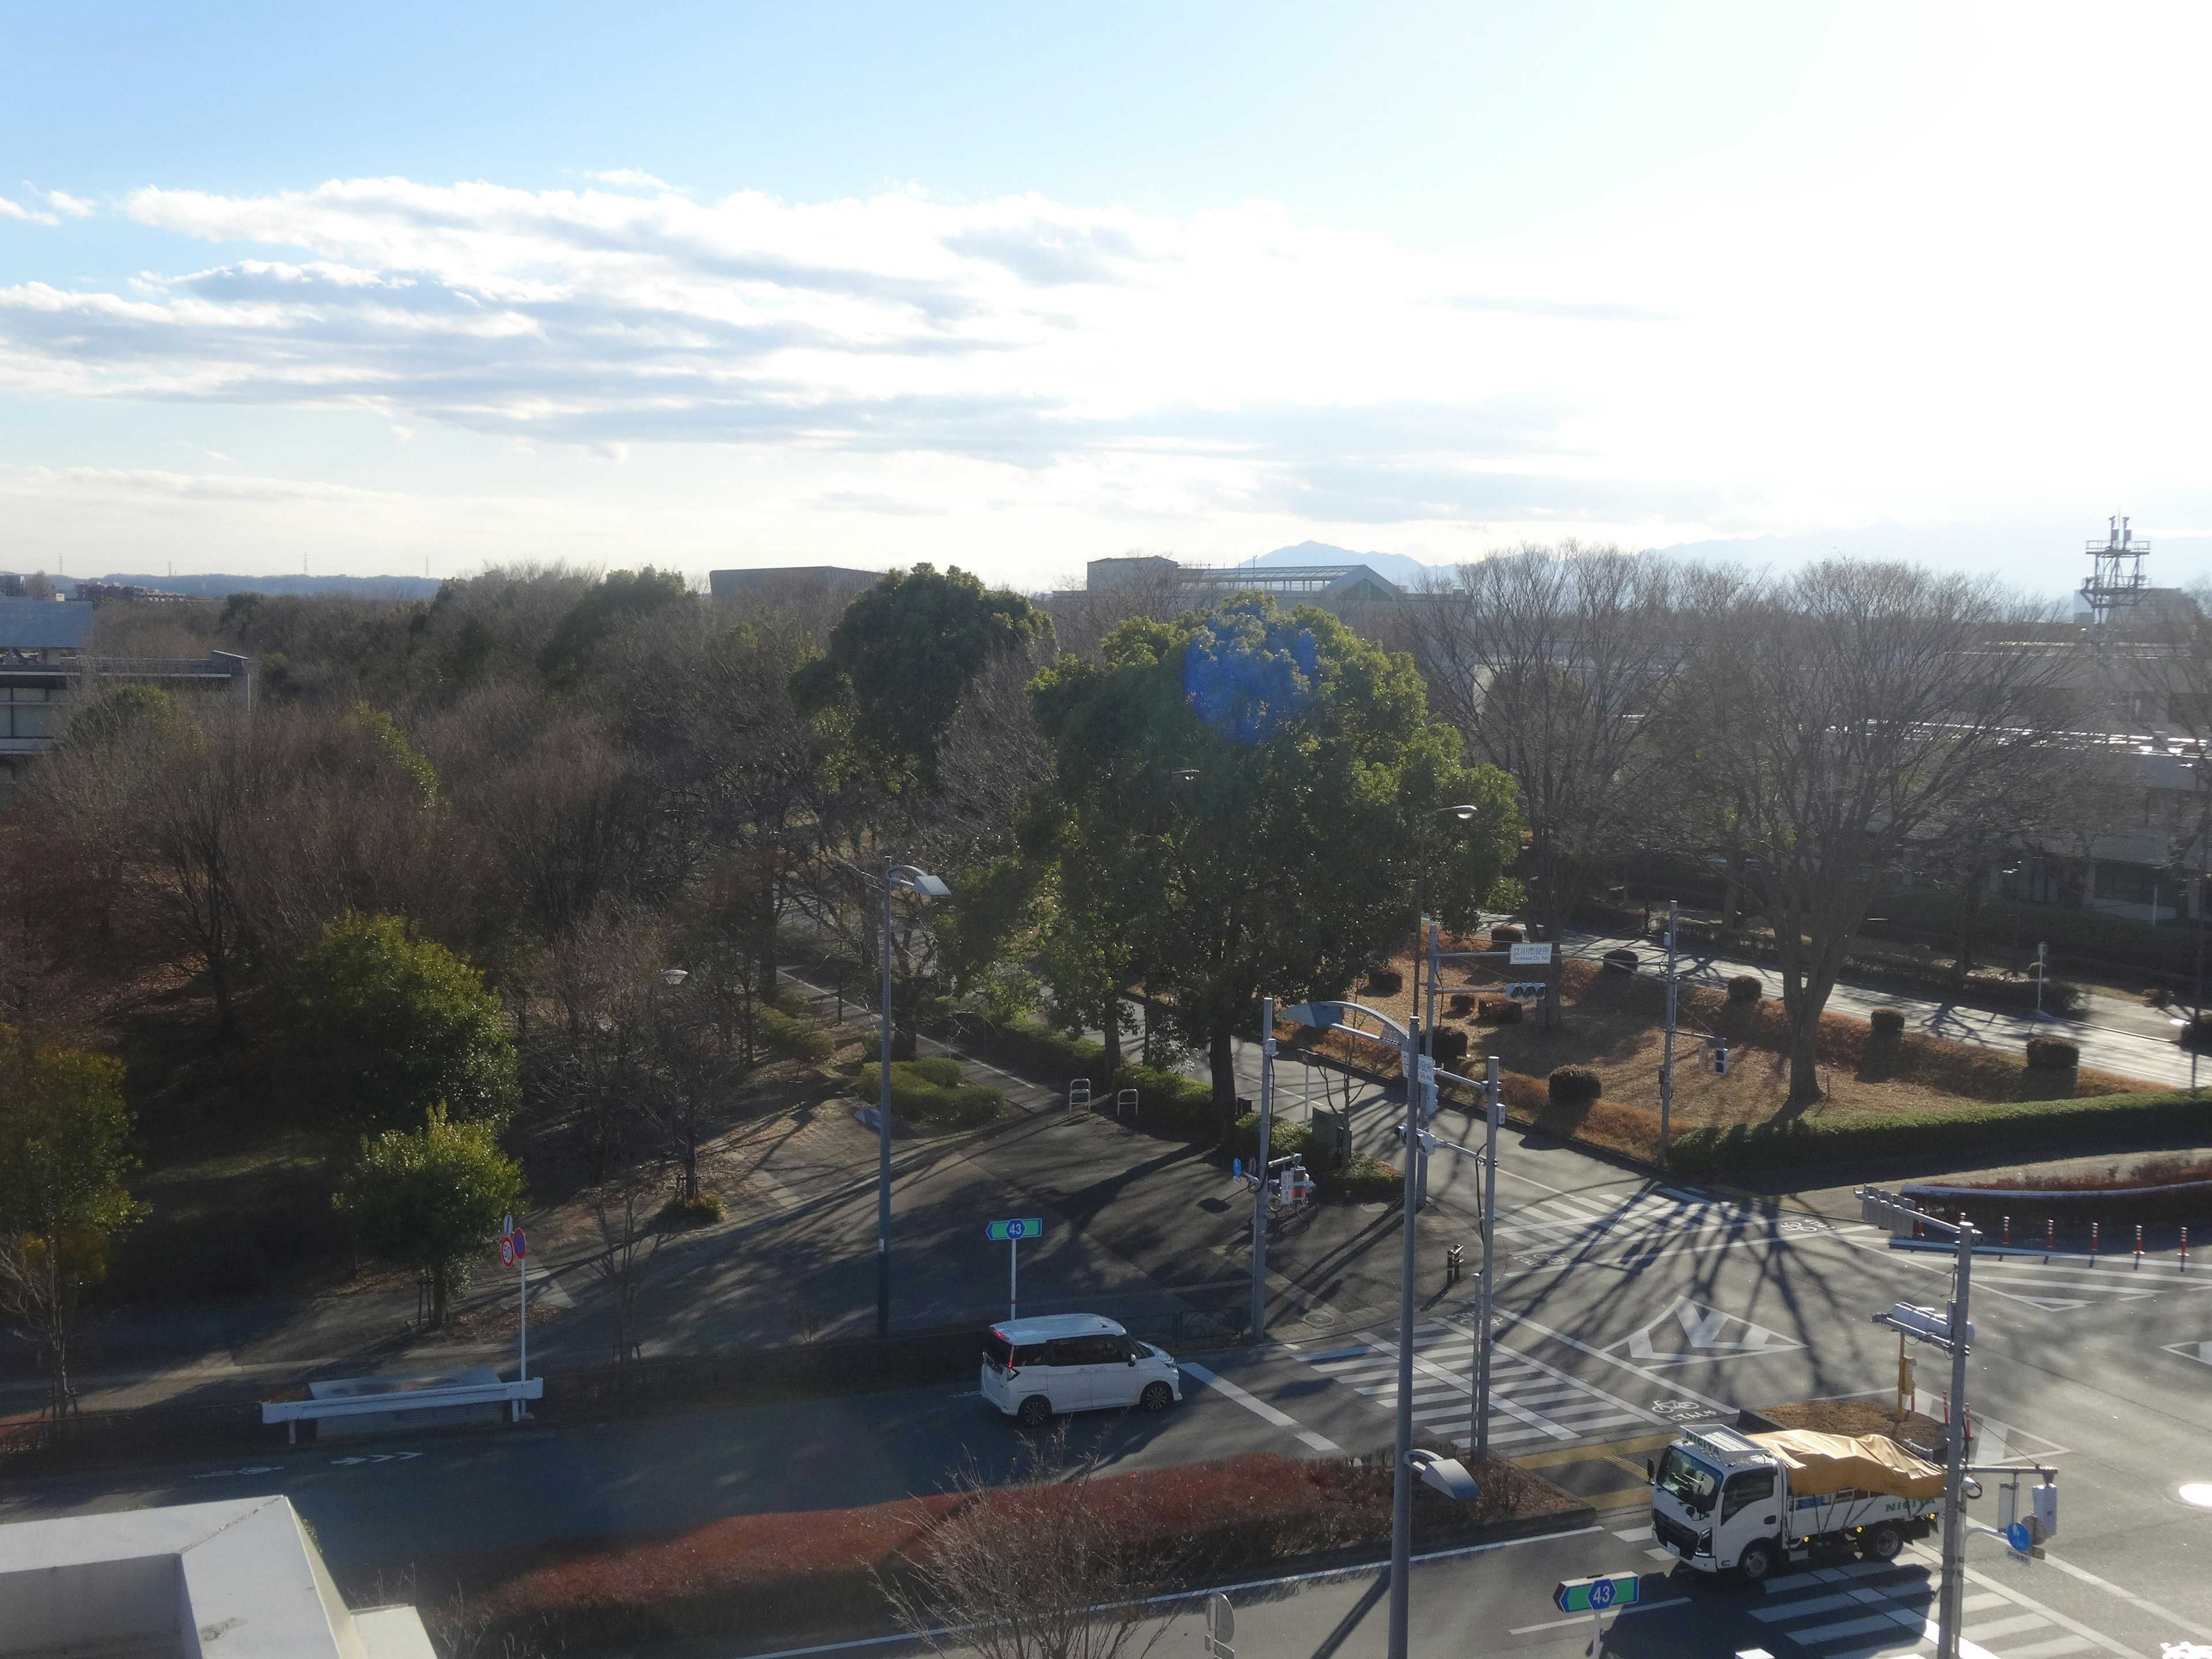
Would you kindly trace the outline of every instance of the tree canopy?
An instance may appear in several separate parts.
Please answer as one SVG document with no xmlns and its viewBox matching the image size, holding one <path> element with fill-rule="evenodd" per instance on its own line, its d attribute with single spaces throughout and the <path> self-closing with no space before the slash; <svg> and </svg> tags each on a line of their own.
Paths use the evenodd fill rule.
<svg viewBox="0 0 2212 1659">
<path fill-rule="evenodd" d="M 793 678 L 793 692 L 803 710 L 814 713 L 841 708 L 850 713 L 861 741 L 915 768 L 925 785 L 933 778 L 939 745 L 951 729 L 969 688 L 997 653 L 1051 635 L 1050 620 L 1019 593 L 986 588 L 977 578 L 954 567 L 940 573 L 930 563 L 919 563 L 908 569 L 892 571 L 851 602 L 830 635 L 827 654 L 803 666 Z"/>
<path fill-rule="evenodd" d="M 422 1127 L 412 1131 L 389 1130 L 374 1139 L 364 1139 L 358 1160 L 343 1179 L 334 1202 L 353 1224 L 363 1250 L 375 1258 L 415 1267 L 429 1279 L 434 1293 L 434 1322 L 442 1324 L 453 1297 L 465 1283 L 466 1258 L 490 1243 L 502 1218 L 521 1204 L 524 1187 L 517 1164 L 500 1152 L 490 1124 L 453 1122 L 441 1108 L 433 1107 Z"/>
<path fill-rule="evenodd" d="M 289 987 L 289 1072 L 307 1112 L 319 1127 L 350 1133 L 416 1128 L 441 1104 L 458 1120 L 504 1121 L 519 1102 L 516 1056 L 495 996 L 475 968 L 441 945 L 414 936 L 398 917 L 348 915 L 332 923 L 298 962 Z"/>
<path fill-rule="evenodd" d="M 1263 992 L 1287 999 L 1342 994 L 1360 972 L 1407 937 L 1417 857 L 1425 857 L 1428 908 L 1450 926 L 1469 925 L 1518 845 L 1511 782 L 1494 768 L 1463 764 L 1456 735 L 1427 718 L 1423 687 L 1410 659 L 1357 636 L 1330 614 L 1308 607 L 1286 614 L 1266 596 L 1245 595 L 1170 624 L 1135 618 L 1107 636 L 1100 665 L 1069 659 L 1037 678 L 1032 694 L 1055 769 L 1036 811 L 1054 826 L 1059 915 L 1047 927 L 1063 935 L 1043 956 L 1117 987 L 1141 970 L 1149 988 L 1170 994 L 1182 1036 L 1209 1048 L 1216 1096 L 1226 1110 L 1235 1099 L 1230 1042 Z M 1437 808 L 1467 802 L 1479 809 L 1472 820 L 1426 826 Z"/>
</svg>

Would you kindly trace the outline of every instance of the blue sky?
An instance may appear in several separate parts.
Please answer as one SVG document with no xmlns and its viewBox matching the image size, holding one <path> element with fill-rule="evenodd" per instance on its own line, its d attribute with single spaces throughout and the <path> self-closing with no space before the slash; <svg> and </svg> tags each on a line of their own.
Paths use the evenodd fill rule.
<svg viewBox="0 0 2212 1659">
<path fill-rule="evenodd" d="M 918 8 L 682 6 L 71 8 L 3 5 L 0 31 L 0 567 L 458 573 L 523 556 L 678 565 L 954 560 L 1030 588 L 1133 549 L 1227 561 L 1307 537 L 1441 561 L 1566 535 L 1644 546 L 1742 537 L 1928 554 L 2056 588 L 2076 579 L 2077 544 L 2119 509 L 2172 549 L 2162 580 L 2200 574 L 2212 513 L 2203 479 L 2207 39 L 2194 11 L 1834 6 Z"/>
</svg>

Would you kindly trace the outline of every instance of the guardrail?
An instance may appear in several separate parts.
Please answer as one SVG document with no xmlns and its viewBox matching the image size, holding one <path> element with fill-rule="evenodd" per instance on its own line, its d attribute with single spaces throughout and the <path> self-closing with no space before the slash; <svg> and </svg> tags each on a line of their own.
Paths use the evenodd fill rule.
<svg viewBox="0 0 2212 1659">
<path fill-rule="evenodd" d="M 283 1422 L 288 1425 L 288 1440 L 295 1441 L 298 1421 L 483 1404 L 507 1403 L 515 1419 L 520 1420 L 521 1401 L 543 1399 L 545 1380 L 541 1376 L 527 1380 L 316 1399 L 261 1402 L 262 1421 L 265 1425 Z"/>
</svg>

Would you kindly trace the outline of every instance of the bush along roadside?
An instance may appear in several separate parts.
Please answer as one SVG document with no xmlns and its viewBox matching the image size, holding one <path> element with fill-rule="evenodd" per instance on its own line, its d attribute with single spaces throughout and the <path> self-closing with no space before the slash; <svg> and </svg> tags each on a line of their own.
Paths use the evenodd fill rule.
<svg viewBox="0 0 2212 1659">
<path fill-rule="evenodd" d="M 859 1509 L 730 1516 L 677 1535 L 586 1553 L 548 1550 L 537 1565 L 515 1559 L 412 1564 L 420 1580 L 470 1584 L 471 1597 L 455 1609 L 488 1648 L 503 1640 L 540 1643 L 548 1650 L 694 1637 L 799 1639 L 877 1633 L 890 1625 L 885 1594 L 927 1563 L 940 1534 L 973 1502 L 1002 1513 L 1012 1540 L 1050 1537 L 1053 1517 L 1035 1509 L 1069 1502 L 1087 1506 L 1112 1554 L 1150 1565 L 1146 1575 L 1159 1589 L 1219 1582 L 1223 1577 L 1334 1557 L 1368 1559 L 1388 1545 L 1392 1476 L 1389 1456 L 1305 1462 L 1264 1452 L 1120 1475 L 1093 1475 L 1073 1484 L 942 1493 Z M 1584 1524 L 1589 1508 L 1527 1472 L 1495 1459 L 1474 1469 L 1483 1495 L 1462 1504 L 1417 1486 L 1413 1516 L 1416 1542 L 1427 1547 Z"/>
<path fill-rule="evenodd" d="M 1180 1133 L 1200 1135 L 1214 1131 L 1219 1122 L 1209 1086 L 1203 1082 L 1176 1073 L 1125 1062 L 1110 1079 L 1107 1075 L 1103 1044 L 1052 1030 L 1042 1021 L 1028 1018 L 1002 1022 L 963 1021 L 956 1032 L 957 1040 L 1013 1070 L 1048 1083 L 1054 1090 L 1064 1090 L 1069 1080 L 1079 1078 L 1090 1080 L 1094 1102 L 1110 1106 L 1115 1093 L 1121 1089 L 1136 1090 L 1138 1118 Z"/>
<path fill-rule="evenodd" d="M 959 1061 L 943 1058 L 928 1058 L 892 1063 L 890 1094 L 894 1118 L 925 1127 L 953 1130 L 972 1128 L 994 1121 L 1006 1112 L 1006 1097 L 1003 1090 L 993 1086 L 968 1084 Z M 877 1062 L 862 1065 L 854 1085 L 857 1095 L 871 1103 L 881 1099 L 881 1067 Z"/>
<path fill-rule="evenodd" d="M 2078 1145 L 2085 1139 L 2134 1140 L 2204 1133 L 2212 1125 L 2212 1102 L 2183 1090 L 2016 1103 L 1980 1103 L 1938 1110 L 1800 1119 L 1787 1123 L 1694 1128 L 1674 1138 L 1670 1165 L 1682 1173 L 1724 1176 L 1731 1173 L 1795 1167 L 1809 1169 L 1904 1158 L 1948 1158 L 2001 1147 L 2005 1156 Z"/>
</svg>

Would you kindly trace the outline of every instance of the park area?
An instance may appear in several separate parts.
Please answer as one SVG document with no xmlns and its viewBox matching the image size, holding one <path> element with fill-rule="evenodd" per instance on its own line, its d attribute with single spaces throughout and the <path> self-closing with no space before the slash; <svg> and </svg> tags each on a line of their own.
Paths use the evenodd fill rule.
<svg viewBox="0 0 2212 1659">
<path fill-rule="evenodd" d="M 1984 1132 L 2008 1121 L 2054 1131 L 2106 1102 L 2118 1107 L 2157 1091 L 2152 1085 L 2075 1066 L 2067 1044 L 2036 1057 L 1893 1029 L 1835 1013 L 1822 1016 L 1818 1038 L 1821 1098 L 1794 1106 L 1789 1100 L 1788 1030 L 1781 1004 L 1715 987 L 1680 986 L 1670 1131 L 1677 1153 L 1695 1163 L 1702 1155 L 1793 1139 L 1802 1148 L 1866 1141 L 1885 1126 L 1902 1133 L 1969 1119 Z M 1455 1069 L 1479 1077 L 1486 1055 L 1498 1056 L 1508 1112 L 1516 1121 L 1646 1161 L 1658 1160 L 1665 994 L 1660 977 L 1574 958 L 1561 963 L 1561 1023 L 1546 1030 L 1533 1006 L 1505 1010 L 1496 963 L 1447 963 L 1436 1000 L 1443 1050 L 1457 1047 L 1449 1033 L 1466 1034 L 1466 1058 Z M 1285 1024 L 1278 1032 L 1285 1045 L 1323 1053 L 1363 1068 L 1396 1072 L 1395 1060 L 1367 1042 Z M 1351 993 L 1355 999 L 1403 1021 L 1412 1012 L 1412 958 L 1402 955 Z M 1595 1074 L 1595 1098 L 1559 1099 L 1547 1080 L 1563 1067 Z M 1709 1068 L 1710 1039 L 1726 1042 L 1731 1061 L 1724 1076 Z M 1485 937 L 1451 944 L 1453 949 L 1489 949 Z"/>
</svg>

